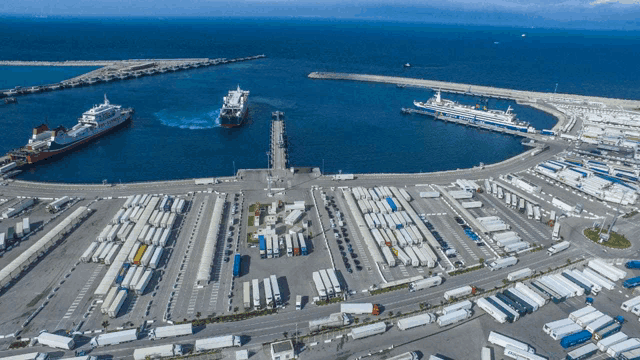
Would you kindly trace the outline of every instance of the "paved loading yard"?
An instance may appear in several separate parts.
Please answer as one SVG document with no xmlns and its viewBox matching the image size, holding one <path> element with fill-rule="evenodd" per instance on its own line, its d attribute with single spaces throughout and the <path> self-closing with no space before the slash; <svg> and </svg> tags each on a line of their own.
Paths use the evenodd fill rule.
<svg viewBox="0 0 640 360">
<path fill-rule="evenodd" d="M 25 333 L 32 329 L 47 329 L 51 330 L 71 324 L 86 311 L 94 290 L 106 269 L 103 265 L 89 264 L 79 264 L 74 271 L 70 271 L 79 260 L 81 255 L 111 219 L 124 200 L 97 201 L 90 207 L 96 210 L 57 246 L 29 271 L 25 272 L 16 285 L 9 288 L 0 298 L 0 306 L 10 306 L 14 311 L 0 313 L 0 323 L 4 333 L 17 331 L 24 320 L 45 301 L 52 289 L 59 286 L 59 290 L 40 313 L 25 329 Z M 83 201 L 65 212 L 54 221 L 47 225 L 45 229 L 29 240 L 29 244 L 40 238 L 54 227 L 79 206 L 86 205 L 89 201 Z M 13 250 L 24 251 L 29 247 L 24 244 Z"/>
<path fill-rule="evenodd" d="M 235 278 L 233 296 L 233 307 L 243 308 L 243 282 L 258 279 L 261 283 L 261 296 L 264 303 L 264 293 L 262 287 L 262 281 L 271 275 L 276 275 L 278 282 L 283 302 L 292 305 L 285 311 L 290 311 L 294 309 L 296 295 L 303 295 L 309 301 L 317 294 L 310 275 L 314 271 L 332 267 L 318 221 L 317 212 L 312 206 L 313 202 L 309 192 L 296 190 L 287 192 L 286 197 L 276 196 L 272 198 L 266 198 L 262 192 L 247 192 L 243 210 L 243 214 L 247 214 L 249 205 L 259 202 L 263 204 L 271 204 L 271 202 L 281 200 L 286 203 L 296 201 L 304 200 L 307 210 L 302 220 L 311 220 L 311 227 L 304 232 L 306 244 L 309 250 L 309 255 L 288 257 L 286 251 L 280 250 L 280 258 L 260 259 L 259 246 L 254 247 L 248 246 L 245 241 L 241 241 L 239 246 L 240 252 L 243 256 L 243 268 L 240 277 Z M 231 272 L 233 257 L 231 257 L 227 274 Z M 246 224 L 247 218 L 243 216 L 241 224 Z M 241 240 L 246 239 L 246 233 L 242 234 Z M 295 225 L 301 227 L 301 221 Z M 280 222 L 277 226 L 284 226 Z M 310 230 L 312 237 L 308 237 Z M 280 212 L 279 216 L 283 216 Z"/>
<path fill-rule="evenodd" d="M 326 359 L 326 354 L 330 352 L 337 359 L 351 359 L 394 346 L 391 351 L 365 358 L 379 360 L 409 351 L 420 351 L 425 359 L 434 354 L 440 354 L 455 359 L 479 359 L 482 346 L 493 347 L 495 359 L 507 359 L 503 354 L 504 349 L 486 342 L 491 330 L 527 343 L 535 348 L 537 353 L 551 360 L 564 359 L 568 351 L 562 348 L 560 344 L 542 331 L 542 327 L 546 323 L 568 317 L 569 313 L 585 306 L 584 302 L 585 296 L 572 298 L 557 305 L 550 302 L 534 313 L 525 316 L 515 323 L 500 324 L 478 307 L 474 306 L 474 317 L 462 325 L 440 329 L 436 323 L 400 332 L 395 325 L 384 336 L 384 346 L 380 345 L 383 336 L 375 336 L 359 340 L 353 340 L 347 337 L 336 339 L 335 335 L 313 339 L 319 342 L 318 346 L 310 347 L 300 355 L 307 359 Z M 627 321 L 622 325 L 622 331 L 630 337 L 640 337 L 640 325 L 637 316 L 620 310 L 620 304 L 633 296 L 631 292 L 618 285 L 614 290 L 601 292 L 595 299 L 594 307 L 600 311 L 613 317 L 619 315 L 624 316 Z M 605 359 L 609 358 L 600 352 L 589 359 Z M 333 339 L 328 343 L 323 342 L 327 339 Z M 568 349 L 571 351 L 579 346 Z M 640 272 L 635 272 L 637 277 Z M 384 319 L 384 315 L 379 318 Z"/>
</svg>

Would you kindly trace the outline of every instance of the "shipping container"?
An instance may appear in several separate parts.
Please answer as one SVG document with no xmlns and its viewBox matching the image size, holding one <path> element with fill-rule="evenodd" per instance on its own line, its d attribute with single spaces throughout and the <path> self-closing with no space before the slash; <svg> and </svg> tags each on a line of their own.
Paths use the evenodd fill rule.
<svg viewBox="0 0 640 360">
<path fill-rule="evenodd" d="M 386 330 L 386 326 L 385 322 L 380 322 L 372 324 L 354 328 L 350 333 L 351 337 L 355 340 L 355 339 L 359 339 L 371 336 L 384 333 Z"/>
<path fill-rule="evenodd" d="M 567 348 L 582 344 L 590 340 L 592 336 L 590 332 L 586 330 L 582 330 L 582 331 L 566 336 L 561 339 L 560 344 L 563 348 L 567 349 Z"/>
<path fill-rule="evenodd" d="M 504 323 L 508 321 L 506 314 L 500 310 L 495 306 L 485 299 L 484 298 L 480 298 L 476 300 L 477 306 L 483 310 L 488 314 L 493 317 L 496 321 L 500 323 Z"/>
</svg>

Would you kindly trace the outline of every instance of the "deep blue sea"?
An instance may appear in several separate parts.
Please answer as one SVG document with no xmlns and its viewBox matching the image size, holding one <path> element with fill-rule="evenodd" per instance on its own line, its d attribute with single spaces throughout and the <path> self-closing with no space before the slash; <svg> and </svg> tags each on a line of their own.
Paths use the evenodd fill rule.
<svg viewBox="0 0 640 360">
<path fill-rule="evenodd" d="M 18 98 L 18 105 L 0 105 L 0 154 L 24 144 L 37 124 L 74 126 L 78 117 L 107 94 L 111 102 L 136 109 L 132 125 L 59 159 L 22 173 L 19 179 L 74 182 L 121 182 L 231 175 L 235 168 L 266 167 L 271 111 L 285 111 L 291 166 L 321 166 L 324 159 L 325 172 L 418 172 L 461 168 L 500 161 L 525 150 L 519 138 L 447 124 L 426 117 L 402 115 L 399 109 L 412 106 L 413 100 L 425 100 L 432 96 L 432 91 L 377 84 L 315 80 L 306 78 L 312 70 L 393 75 L 531 90 L 563 92 L 636 99 L 640 99 L 640 40 L 639 33 L 518 29 L 386 22 L 282 19 L 46 19 L 2 18 L 0 22 L 0 60 L 71 60 L 198 57 L 231 58 L 265 53 L 266 59 L 230 65 L 217 66 Z M 75 68 L 24 68 L 0 67 L 0 88 L 58 81 L 86 70 Z M 224 94 L 238 85 L 250 91 L 250 122 L 240 129 L 218 128 L 217 119 Z M 528 121 L 537 128 L 550 128 L 556 121 L 550 115 L 506 101 L 489 100 L 489 107 L 503 109 L 512 104 L 520 119 Z M 478 98 L 444 95 L 472 105 Z"/>
</svg>

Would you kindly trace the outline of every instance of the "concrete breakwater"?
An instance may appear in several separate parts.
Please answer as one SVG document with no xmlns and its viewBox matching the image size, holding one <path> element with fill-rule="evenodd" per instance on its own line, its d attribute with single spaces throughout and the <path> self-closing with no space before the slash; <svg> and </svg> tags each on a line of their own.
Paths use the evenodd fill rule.
<svg viewBox="0 0 640 360">
<path fill-rule="evenodd" d="M 24 61 L 20 60 L 0 61 L 0 66 L 44 66 L 49 67 L 53 66 L 66 67 L 104 66 L 108 66 L 120 63 L 124 64 L 125 63 L 154 62 L 160 62 L 164 61 L 175 62 L 187 62 L 208 61 L 208 58 L 185 58 L 183 59 L 142 59 L 120 60 L 77 60 L 55 61 Z"/>
<path fill-rule="evenodd" d="M 231 59 L 222 58 L 216 59 L 201 58 L 189 59 L 142 59 L 124 60 L 68 61 L 55 62 L 41 61 L 0 61 L 0 66 L 102 66 L 100 68 L 70 79 L 65 80 L 58 83 L 26 87 L 17 87 L 12 89 L 0 90 L 0 96 L 12 96 L 25 95 L 43 92 L 91 85 L 106 82 L 129 79 L 197 68 L 260 59 L 266 55 L 257 55 L 247 57 Z"/>
<path fill-rule="evenodd" d="M 640 101 L 636 100 L 619 99 L 602 97 L 578 95 L 572 94 L 562 94 L 517 90 L 459 83 L 411 78 L 375 75 L 322 72 L 312 72 L 307 76 L 312 79 L 345 80 L 394 84 L 402 86 L 412 86 L 439 89 L 444 92 L 451 92 L 501 98 L 527 102 L 534 102 L 541 101 L 553 103 L 579 103 L 594 106 L 622 107 L 626 109 L 635 109 L 640 108 Z"/>
</svg>

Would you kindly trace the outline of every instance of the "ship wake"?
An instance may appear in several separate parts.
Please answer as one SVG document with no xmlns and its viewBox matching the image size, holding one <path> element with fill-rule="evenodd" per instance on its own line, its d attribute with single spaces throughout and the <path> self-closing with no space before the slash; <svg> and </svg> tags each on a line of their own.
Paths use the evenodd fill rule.
<svg viewBox="0 0 640 360">
<path fill-rule="evenodd" d="M 220 127 L 220 109 L 216 109 L 211 111 L 205 112 L 198 114 L 179 112 L 171 112 L 164 110 L 154 113 L 155 117 L 165 126 L 181 128 L 182 129 L 189 129 L 193 130 L 208 129 Z"/>
</svg>

